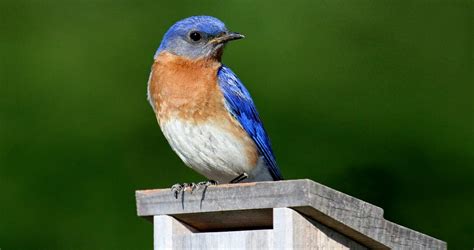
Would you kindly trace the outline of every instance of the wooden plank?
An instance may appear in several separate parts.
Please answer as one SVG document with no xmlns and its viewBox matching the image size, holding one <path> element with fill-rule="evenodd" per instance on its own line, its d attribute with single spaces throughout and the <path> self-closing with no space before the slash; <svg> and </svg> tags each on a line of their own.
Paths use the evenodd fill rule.
<svg viewBox="0 0 474 250">
<path fill-rule="evenodd" d="M 294 210 L 287 208 L 275 208 L 273 213 L 274 219 L 274 227 L 273 231 L 274 235 L 274 243 L 275 249 L 279 249 L 283 250 L 290 249 L 324 249 L 341 250 L 345 249 L 364 250 L 368 249 L 368 248 L 349 238 L 317 222 L 303 216 Z"/>
<path fill-rule="evenodd" d="M 254 249 L 269 250 L 273 249 L 273 233 L 271 229 L 263 230 L 240 231 L 220 232 L 210 232 L 206 233 L 200 232 L 172 217 L 167 215 L 154 216 L 154 249 L 157 250 L 167 249 L 171 250 L 176 249 L 194 249 L 243 249 Z"/>
<path fill-rule="evenodd" d="M 269 250 L 273 249 L 273 234 L 272 230 L 252 230 L 250 231 L 241 231 L 219 232 L 197 233 L 190 235 L 180 235 L 173 238 L 174 243 L 175 245 L 173 249 L 199 250 L 216 249 L 250 250 L 258 249 L 259 250 Z"/>
<path fill-rule="evenodd" d="M 176 243 L 173 238 L 178 236 L 185 235 L 192 235 L 194 230 L 188 226 L 171 217 L 167 215 L 159 215 L 154 217 L 153 223 L 154 225 L 154 249 L 176 249 Z"/>
<path fill-rule="evenodd" d="M 185 193 L 176 200 L 169 189 L 136 191 L 137 211 L 139 216 L 170 215 L 177 216 L 181 214 L 187 214 L 188 220 L 194 214 L 213 212 L 220 212 L 267 209 L 288 207 L 293 208 L 306 216 L 347 236 L 371 248 L 404 248 L 433 249 L 446 249 L 446 243 L 426 235 L 388 221 L 383 218 L 383 209 L 310 180 L 288 180 L 288 181 L 230 184 L 214 186 L 192 193 Z M 227 222 L 223 221 L 220 227 L 225 229 Z M 259 224 L 258 219 L 251 223 Z"/>
<path fill-rule="evenodd" d="M 162 215 L 154 216 L 154 249 L 240 249 L 244 250 L 249 249 L 280 249 L 284 250 L 289 249 L 349 249 L 362 250 L 367 249 L 356 242 L 319 223 L 306 218 L 290 208 L 277 208 L 273 210 L 273 217 L 274 225 L 273 229 L 210 232 L 204 233 L 177 219 L 167 215 Z"/>
</svg>

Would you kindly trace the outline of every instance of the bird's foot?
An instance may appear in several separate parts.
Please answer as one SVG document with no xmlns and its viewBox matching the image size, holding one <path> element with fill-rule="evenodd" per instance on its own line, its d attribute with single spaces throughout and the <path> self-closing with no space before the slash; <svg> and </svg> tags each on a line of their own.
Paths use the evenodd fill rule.
<svg viewBox="0 0 474 250">
<path fill-rule="evenodd" d="M 206 180 L 208 181 L 203 181 L 198 183 L 197 186 L 198 189 L 202 188 L 200 187 L 205 187 L 214 186 L 220 184 L 216 181 L 212 180 Z"/>
<path fill-rule="evenodd" d="M 197 190 L 204 186 L 205 187 L 207 187 L 213 185 L 217 185 L 218 183 L 217 181 L 211 180 L 207 180 L 209 181 L 205 181 L 197 183 L 198 184 L 192 183 L 187 183 L 179 184 L 181 183 L 174 184 L 171 188 L 171 192 L 173 192 L 175 198 L 177 199 L 180 193 L 182 193 L 186 191 L 190 191 L 191 195 L 197 188 Z"/>
<path fill-rule="evenodd" d="M 184 185 L 179 183 L 175 184 L 171 187 L 171 192 L 173 192 L 175 198 L 177 199 L 180 192 L 181 193 L 183 191 L 184 187 Z"/>
<path fill-rule="evenodd" d="M 190 191 L 191 193 L 196 189 L 197 185 L 194 183 L 187 183 L 179 184 L 180 183 L 176 184 L 171 187 L 171 191 L 173 192 L 175 198 L 177 199 L 180 192 L 181 193 L 186 191 Z"/>
<path fill-rule="evenodd" d="M 238 183 L 248 178 L 248 174 L 244 172 L 244 173 L 241 174 L 229 182 L 232 183 Z"/>
</svg>

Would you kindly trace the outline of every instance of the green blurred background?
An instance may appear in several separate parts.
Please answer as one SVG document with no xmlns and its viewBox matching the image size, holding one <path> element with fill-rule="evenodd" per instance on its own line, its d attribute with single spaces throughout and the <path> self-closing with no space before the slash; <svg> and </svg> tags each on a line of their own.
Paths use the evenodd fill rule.
<svg viewBox="0 0 474 250">
<path fill-rule="evenodd" d="M 204 179 L 185 166 L 171 150 L 162 136 L 146 97 L 146 84 L 153 55 L 164 33 L 175 21 L 191 15 L 204 14 L 219 17 L 231 29 L 245 34 L 248 38 L 228 45 L 223 61 L 234 70 L 250 90 L 271 137 L 281 170 L 287 179 L 309 178 L 384 208 L 387 219 L 446 241 L 451 249 L 471 249 L 474 245 L 474 114 L 472 1 L 366 1 L 328 0 L 306 1 L 165 1 L 84 0 L 80 1 L 38 0 L 0 0 L 0 249 L 152 249 L 152 224 L 136 216 L 134 190 L 167 187 L 177 182 L 199 181 Z"/>
</svg>

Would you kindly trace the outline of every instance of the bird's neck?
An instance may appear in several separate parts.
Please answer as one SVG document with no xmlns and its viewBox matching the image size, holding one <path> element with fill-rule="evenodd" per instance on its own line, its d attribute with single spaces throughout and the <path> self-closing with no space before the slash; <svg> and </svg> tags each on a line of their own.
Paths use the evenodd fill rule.
<svg viewBox="0 0 474 250">
<path fill-rule="evenodd" d="M 221 66 L 221 58 L 222 54 L 220 53 L 213 56 L 196 58 L 189 58 L 173 54 L 167 51 L 163 51 L 158 54 L 154 59 L 154 64 L 158 64 L 165 65 L 168 67 L 174 67 L 177 69 L 183 69 L 187 71 L 191 68 L 201 68 L 199 69 L 211 67 L 212 68 Z"/>
</svg>

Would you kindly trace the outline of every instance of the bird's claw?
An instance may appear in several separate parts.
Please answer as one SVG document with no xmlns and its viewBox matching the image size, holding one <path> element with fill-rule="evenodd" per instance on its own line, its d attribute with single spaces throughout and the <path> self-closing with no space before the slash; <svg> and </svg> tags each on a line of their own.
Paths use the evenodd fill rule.
<svg viewBox="0 0 474 250">
<path fill-rule="evenodd" d="M 209 181 L 205 181 L 199 182 L 197 185 L 199 190 L 201 187 L 205 187 L 218 185 L 218 182 L 213 180 L 207 180 Z"/>
<path fill-rule="evenodd" d="M 180 192 L 182 192 L 184 188 L 184 186 L 185 185 L 177 183 L 179 184 L 175 184 L 171 187 L 171 191 L 173 192 L 175 198 L 177 199 Z"/>
<path fill-rule="evenodd" d="M 198 186 L 194 183 L 184 183 L 183 186 L 184 184 L 183 192 L 186 191 L 190 191 L 191 195 L 196 188 Z"/>
<path fill-rule="evenodd" d="M 190 191 L 191 195 L 195 190 L 199 190 L 202 186 L 206 187 L 216 185 L 218 184 L 218 182 L 213 180 L 207 180 L 209 181 L 204 181 L 197 183 L 198 184 L 192 183 L 174 184 L 171 188 L 171 192 L 173 192 L 175 198 L 177 199 L 180 193 L 182 193 L 186 191 Z"/>
</svg>

